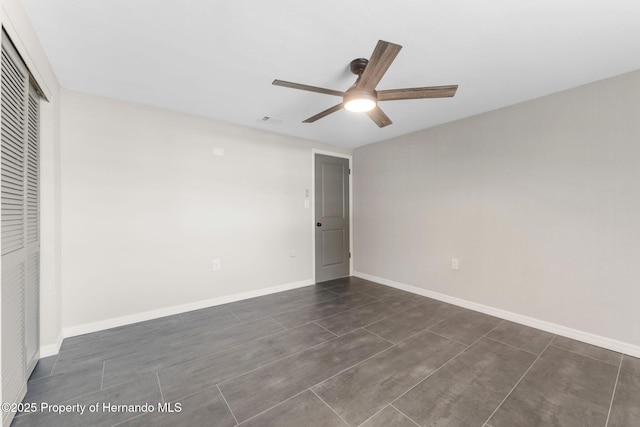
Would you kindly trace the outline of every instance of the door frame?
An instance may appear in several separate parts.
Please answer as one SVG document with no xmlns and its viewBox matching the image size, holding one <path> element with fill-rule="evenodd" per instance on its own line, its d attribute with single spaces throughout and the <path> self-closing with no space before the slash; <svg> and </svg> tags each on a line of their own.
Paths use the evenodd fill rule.
<svg viewBox="0 0 640 427">
<path fill-rule="evenodd" d="M 315 155 L 317 154 L 340 158 L 348 159 L 349 165 L 351 172 L 349 182 L 349 250 L 351 254 L 349 261 L 349 275 L 353 275 L 353 262 L 354 258 L 353 247 L 353 181 L 353 159 L 352 155 L 331 151 L 312 148 L 311 153 L 311 161 L 312 171 L 310 183 L 310 215 L 311 243 L 311 266 L 312 280 L 315 285 L 316 281 L 316 242 L 315 236 L 316 232 L 315 209 Z"/>
</svg>

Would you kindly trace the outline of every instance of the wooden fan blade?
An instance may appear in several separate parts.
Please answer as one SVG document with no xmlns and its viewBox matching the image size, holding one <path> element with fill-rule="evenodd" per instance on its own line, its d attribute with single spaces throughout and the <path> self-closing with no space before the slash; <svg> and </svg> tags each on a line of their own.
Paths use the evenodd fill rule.
<svg viewBox="0 0 640 427">
<path fill-rule="evenodd" d="M 356 85 L 359 89 L 368 90 L 374 90 L 377 85 L 403 46 L 379 40 L 366 67 L 363 72 Z"/>
<path fill-rule="evenodd" d="M 318 120 L 343 108 L 343 103 L 340 103 L 309 118 L 303 121 L 303 123 L 312 123 Z"/>
<path fill-rule="evenodd" d="M 272 82 L 272 86 L 273 85 L 285 87 L 313 92 L 331 95 L 339 96 L 343 96 L 346 94 L 343 92 L 329 89 L 307 85 L 284 81 L 276 79 Z"/>
<path fill-rule="evenodd" d="M 458 85 L 449 85 L 447 86 L 440 86 L 415 88 L 397 89 L 377 91 L 378 101 L 415 99 L 434 98 L 452 97 L 455 95 Z"/>
<path fill-rule="evenodd" d="M 386 114 L 377 106 L 375 108 L 365 113 L 381 128 L 389 125 L 393 123 Z"/>
</svg>

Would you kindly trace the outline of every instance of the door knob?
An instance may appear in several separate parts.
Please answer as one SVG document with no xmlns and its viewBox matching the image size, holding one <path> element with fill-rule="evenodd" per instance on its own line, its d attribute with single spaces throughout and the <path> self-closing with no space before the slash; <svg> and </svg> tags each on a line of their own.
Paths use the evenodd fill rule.
<svg viewBox="0 0 640 427">
<path fill-rule="evenodd" d="M 316 226 L 319 227 L 323 226 L 322 225 L 322 224 L 323 223 L 317 222 Z"/>
</svg>

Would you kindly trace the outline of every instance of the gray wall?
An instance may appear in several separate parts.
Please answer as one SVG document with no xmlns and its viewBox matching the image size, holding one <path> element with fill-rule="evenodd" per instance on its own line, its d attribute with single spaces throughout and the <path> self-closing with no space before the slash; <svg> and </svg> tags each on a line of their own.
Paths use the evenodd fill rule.
<svg viewBox="0 0 640 427">
<path fill-rule="evenodd" d="M 312 245 L 313 220 L 311 209 L 304 207 L 305 189 L 312 189 L 312 149 L 351 152 L 304 140 L 111 99 L 62 90 L 62 227 L 63 327 L 67 336 L 209 305 L 261 293 L 270 288 L 296 286 L 312 283 L 313 272 Z M 221 260 L 221 271 L 213 272 L 213 258 Z M 213 148 L 223 148 L 225 156 L 213 156 Z"/>
<path fill-rule="evenodd" d="M 354 150 L 354 270 L 359 272 L 611 339 L 636 346 L 640 345 L 640 151 L 640 72 L 635 72 Z M 459 271 L 450 269 L 453 256 L 461 261 Z M 457 96 L 465 96 L 463 86 Z"/>
</svg>

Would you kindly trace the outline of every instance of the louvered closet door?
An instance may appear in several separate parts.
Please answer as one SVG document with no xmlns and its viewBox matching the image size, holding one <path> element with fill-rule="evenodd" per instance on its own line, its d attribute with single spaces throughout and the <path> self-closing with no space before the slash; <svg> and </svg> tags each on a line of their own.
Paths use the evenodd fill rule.
<svg viewBox="0 0 640 427">
<path fill-rule="evenodd" d="M 27 374 L 30 374 L 35 367 L 39 358 L 39 320 L 40 259 L 39 200 L 39 97 L 32 85 L 29 90 L 27 124 L 27 138 L 25 148 L 25 199 L 26 253 L 25 280 L 25 336 L 26 366 Z"/>
<path fill-rule="evenodd" d="M 38 334 L 39 300 L 39 159 L 38 95 L 30 86 L 28 72 L 3 32 L 2 37 L 1 108 L 2 119 L 1 128 L 1 242 L 2 264 L 1 280 L 2 356 L 2 397 L 4 402 L 20 402 L 26 393 L 26 381 L 38 358 L 39 338 Z M 4 412 L 3 423 L 14 414 Z"/>
</svg>

